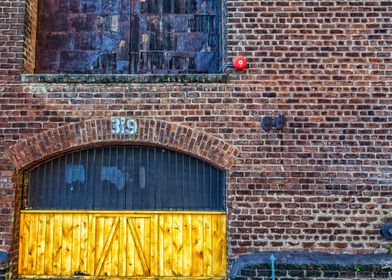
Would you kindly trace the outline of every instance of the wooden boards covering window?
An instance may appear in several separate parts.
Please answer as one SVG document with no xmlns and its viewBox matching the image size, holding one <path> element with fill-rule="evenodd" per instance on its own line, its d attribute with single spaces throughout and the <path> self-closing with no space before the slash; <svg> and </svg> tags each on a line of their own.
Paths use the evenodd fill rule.
<svg viewBox="0 0 392 280">
<path fill-rule="evenodd" d="M 226 215 L 222 212 L 142 212 L 79 211 L 21 211 L 19 254 L 19 276 L 24 278 L 47 277 L 68 277 L 79 276 L 94 277 L 98 276 L 117 277 L 208 277 L 212 279 L 224 279 L 226 274 Z"/>
</svg>

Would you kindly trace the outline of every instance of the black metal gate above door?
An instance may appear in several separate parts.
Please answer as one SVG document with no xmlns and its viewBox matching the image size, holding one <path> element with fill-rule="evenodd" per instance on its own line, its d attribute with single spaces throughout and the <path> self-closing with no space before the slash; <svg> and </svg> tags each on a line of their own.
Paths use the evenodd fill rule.
<svg viewBox="0 0 392 280">
<path fill-rule="evenodd" d="M 100 210 L 224 210 L 225 178 L 225 172 L 207 163 L 188 155 L 156 147 L 128 146 L 111 146 L 94 148 L 75 152 L 50 160 L 30 170 L 28 180 L 28 209 L 61 209 L 68 210 L 75 209 Z"/>
</svg>

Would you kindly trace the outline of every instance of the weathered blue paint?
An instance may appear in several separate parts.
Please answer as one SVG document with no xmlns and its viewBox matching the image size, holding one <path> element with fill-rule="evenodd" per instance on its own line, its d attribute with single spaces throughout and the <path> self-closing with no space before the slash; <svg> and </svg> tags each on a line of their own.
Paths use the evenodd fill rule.
<svg viewBox="0 0 392 280">
<path fill-rule="evenodd" d="M 65 180 L 67 185 L 71 185 L 74 183 L 78 183 L 78 182 L 83 184 L 84 183 L 86 178 L 85 169 L 83 165 L 75 164 L 67 164 L 65 170 Z"/>
<path fill-rule="evenodd" d="M 129 176 L 128 173 L 123 171 L 116 167 L 102 167 L 101 170 L 101 181 L 105 181 L 105 180 L 115 185 L 118 190 L 121 191 L 125 186 L 125 182 L 129 180 Z"/>
<path fill-rule="evenodd" d="M 146 168 L 143 166 L 142 165 L 139 169 L 139 185 L 141 189 L 145 189 L 146 187 L 147 176 L 146 173 Z"/>
<path fill-rule="evenodd" d="M 9 253 L 4 251 L 0 251 L 0 265 L 6 264 L 8 263 L 10 259 L 10 255 Z"/>
</svg>

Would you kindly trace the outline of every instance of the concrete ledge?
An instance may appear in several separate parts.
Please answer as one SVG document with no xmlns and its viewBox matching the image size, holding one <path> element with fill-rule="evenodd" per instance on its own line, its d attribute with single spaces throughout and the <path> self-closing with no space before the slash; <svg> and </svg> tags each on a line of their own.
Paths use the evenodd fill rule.
<svg viewBox="0 0 392 280">
<path fill-rule="evenodd" d="M 103 74 L 22 74 L 21 78 L 23 83 L 69 83 L 76 84 L 80 83 L 101 84 L 137 83 L 210 83 L 227 83 L 227 74 L 177 74 L 173 75 L 165 74 L 151 74 L 129 75 Z"/>
<path fill-rule="evenodd" d="M 230 271 L 230 277 L 234 277 L 238 276 L 243 268 L 266 264 L 269 265 L 270 263 L 269 259 L 273 253 L 276 259 L 275 263 L 278 265 L 286 264 L 287 265 L 298 265 L 329 266 L 331 265 L 336 267 L 341 266 L 369 265 L 386 266 L 392 266 L 392 256 L 387 254 L 366 254 L 362 255 L 340 254 L 318 253 L 318 252 L 313 253 L 305 252 L 261 252 L 242 256 L 235 260 Z"/>
</svg>

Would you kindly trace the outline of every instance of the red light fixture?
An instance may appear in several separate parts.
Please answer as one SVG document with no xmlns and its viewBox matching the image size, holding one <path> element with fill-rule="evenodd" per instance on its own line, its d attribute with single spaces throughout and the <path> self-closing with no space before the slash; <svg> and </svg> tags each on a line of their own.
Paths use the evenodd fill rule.
<svg viewBox="0 0 392 280">
<path fill-rule="evenodd" d="M 247 60 L 246 58 L 242 56 L 239 56 L 235 58 L 233 64 L 234 68 L 238 70 L 242 70 L 246 68 L 248 64 Z"/>
</svg>

